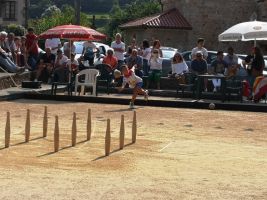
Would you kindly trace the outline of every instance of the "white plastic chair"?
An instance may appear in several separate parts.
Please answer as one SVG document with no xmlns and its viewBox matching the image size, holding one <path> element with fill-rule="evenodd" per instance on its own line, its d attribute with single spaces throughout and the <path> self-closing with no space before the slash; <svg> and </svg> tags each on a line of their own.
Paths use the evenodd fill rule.
<svg viewBox="0 0 267 200">
<path fill-rule="evenodd" d="M 93 88 L 93 95 L 96 96 L 96 92 L 97 76 L 99 76 L 99 71 L 95 69 L 86 69 L 81 71 L 76 75 L 75 80 L 75 95 L 77 95 L 77 92 L 78 86 L 81 86 L 81 93 L 83 93 L 83 88 L 87 86 Z M 84 76 L 84 79 L 80 83 L 79 78 L 80 76 Z"/>
</svg>

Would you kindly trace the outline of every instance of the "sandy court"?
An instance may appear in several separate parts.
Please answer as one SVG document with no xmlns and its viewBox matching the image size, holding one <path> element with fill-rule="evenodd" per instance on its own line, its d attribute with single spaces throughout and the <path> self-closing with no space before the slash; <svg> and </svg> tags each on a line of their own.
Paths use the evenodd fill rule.
<svg viewBox="0 0 267 200">
<path fill-rule="evenodd" d="M 82 103 L 22 100 L 7 102 L 0 102 L 0 180 L 0 199 L 56 199 L 151 199 L 260 199 L 267 199 L 267 138 L 266 134 L 267 126 L 267 115 L 263 113 L 233 112 L 228 111 L 143 107 L 138 107 L 137 112 L 138 134 L 136 144 L 131 144 L 131 127 L 133 112 L 126 106 Z M 112 138 L 111 153 L 110 157 L 104 157 L 104 140 L 107 118 L 111 118 Z M 59 115 L 60 139 L 60 151 L 53 154 L 54 115 Z M 4 135 L 7 110 L 11 115 L 11 148 L 4 149 Z M 71 147 L 71 136 L 72 114 L 75 110 L 77 114 L 78 142 L 77 147 Z M 125 142 L 126 146 L 123 150 L 119 151 L 119 137 L 120 119 L 121 114 L 125 115 L 126 138 Z M 24 143 L 24 136 L 26 109 L 31 109 L 31 135 L 29 143 Z M 48 105 L 49 126 L 47 138 L 42 138 L 42 120 L 45 105 Z M 86 121 L 88 108 L 92 109 L 92 128 L 93 132 L 91 141 L 86 141 Z"/>
</svg>

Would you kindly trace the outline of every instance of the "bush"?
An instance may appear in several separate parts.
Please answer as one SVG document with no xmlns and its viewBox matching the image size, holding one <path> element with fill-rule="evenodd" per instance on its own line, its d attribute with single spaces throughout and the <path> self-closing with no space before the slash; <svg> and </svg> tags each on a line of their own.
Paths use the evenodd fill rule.
<svg viewBox="0 0 267 200">
<path fill-rule="evenodd" d="M 17 36 L 22 36 L 24 35 L 26 31 L 24 27 L 20 25 L 15 24 L 11 24 L 9 25 L 5 28 L 7 33 L 13 32 L 11 33 L 13 33 Z"/>
</svg>

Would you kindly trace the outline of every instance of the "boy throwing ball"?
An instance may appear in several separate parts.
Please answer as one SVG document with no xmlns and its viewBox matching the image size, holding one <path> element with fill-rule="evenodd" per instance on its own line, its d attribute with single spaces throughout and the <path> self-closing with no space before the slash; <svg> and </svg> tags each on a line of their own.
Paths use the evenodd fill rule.
<svg viewBox="0 0 267 200">
<path fill-rule="evenodd" d="M 138 94 L 143 95 L 144 95 L 145 100 L 148 100 L 148 91 L 143 89 L 142 90 L 143 83 L 143 79 L 136 75 L 135 74 L 133 70 L 135 69 L 129 69 L 127 65 L 123 65 L 121 69 L 121 70 L 123 77 L 123 81 L 122 86 L 118 88 L 119 92 L 121 92 L 124 88 L 127 83 L 128 83 L 130 88 L 133 88 L 133 93 L 132 98 L 130 102 L 130 108 L 133 109 L 134 109 L 134 102 Z"/>
</svg>

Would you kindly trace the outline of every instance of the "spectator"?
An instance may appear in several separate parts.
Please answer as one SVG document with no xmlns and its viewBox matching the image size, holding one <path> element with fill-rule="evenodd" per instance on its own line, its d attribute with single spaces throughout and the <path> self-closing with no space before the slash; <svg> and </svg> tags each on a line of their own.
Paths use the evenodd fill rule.
<svg viewBox="0 0 267 200">
<path fill-rule="evenodd" d="M 263 56 L 260 49 L 257 47 L 255 47 L 254 50 L 254 57 L 251 64 L 251 77 L 252 75 L 250 82 L 250 84 L 252 87 L 256 78 L 257 77 L 262 75 L 263 74 L 263 70 L 265 66 L 265 62 L 264 61 Z"/>
<path fill-rule="evenodd" d="M 124 58 L 125 46 L 124 42 L 121 41 L 122 37 L 120 33 L 117 33 L 115 37 L 115 42 L 114 40 L 111 44 L 111 48 L 115 49 L 114 50 L 115 55 L 116 59 L 117 57 L 118 63 L 117 69 L 121 70 L 121 67 L 124 63 Z"/>
<path fill-rule="evenodd" d="M 39 62 L 37 66 L 36 75 L 36 80 L 42 81 L 45 82 L 49 82 L 49 78 L 50 78 L 54 67 L 55 61 L 55 56 L 56 55 L 52 54 L 52 51 L 50 47 L 49 47 L 45 49 L 45 51 L 46 53 L 42 55 Z"/>
<path fill-rule="evenodd" d="M 15 43 L 15 48 L 16 60 L 16 64 L 21 67 L 24 66 L 25 66 L 24 59 L 24 58 L 21 52 L 21 38 L 19 37 L 15 37 L 14 41 Z"/>
<path fill-rule="evenodd" d="M 62 49 L 61 51 L 60 48 L 57 52 L 57 56 L 56 58 L 54 70 L 53 77 L 53 81 L 58 82 L 66 82 L 68 81 L 69 73 L 67 66 L 68 58 L 67 56 L 63 55 Z"/>
<path fill-rule="evenodd" d="M 32 70 L 35 70 L 38 58 L 39 53 L 38 50 L 38 39 L 37 35 L 34 34 L 34 29 L 29 27 L 28 32 L 26 35 L 26 40 L 25 44 L 27 52 L 28 59 L 28 63 Z"/>
<path fill-rule="evenodd" d="M 134 67 L 134 71 L 136 75 L 142 78 L 143 77 L 143 73 L 142 69 L 143 65 L 143 61 L 142 57 L 138 55 L 138 51 L 137 49 L 133 49 L 131 55 L 127 58 L 126 63 L 129 69 L 130 69 Z"/>
<path fill-rule="evenodd" d="M 27 37 L 23 36 L 21 38 L 21 43 L 20 50 L 22 57 L 23 61 L 21 62 L 25 64 L 23 65 L 27 68 L 29 68 L 27 61 L 28 60 L 26 46 L 26 38 Z"/>
<path fill-rule="evenodd" d="M 142 47 L 142 51 L 141 55 L 143 58 L 143 70 L 144 76 L 148 76 L 149 68 L 149 61 L 151 57 L 151 50 L 148 40 L 143 40 Z"/>
<path fill-rule="evenodd" d="M 12 58 L 12 56 L 11 51 L 7 42 L 7 33 L 5 31 L 1 31 L 3 32 L 0 32 L 0 47 L 1 47 L 3 51 L 5 51 L 6 56 L 8 56 L 11 60 Z"/>
<path fill-rule="evenodd" d="M 70 73 L 69 76 L 69 80 L 74 81 L 76 74 L 78 74 L 79 70 L 79 64 L 77 60 L 75 58 L 76 53 L 75 55 L 75 53 L 71 53 L 71 60 L 70 58 L 67 62 L 67 67 Z"/>
<path fill-rule="evenodd" d="M 194 59 L 191 63 L 191 67 L 192 73 L 196 74 L 194 75 L 199 75 L 207 73 L 207 63 L 205 59 L 204 60 L 203 55 L 201 51 L 198 51 L 196 54 L 196 59 Z M 207 91 L 207 87 L 208 81 L 209 80 L 205 79 L 204 80 L 205 91 Z"/>
<path fill-rule="evenodd" d="M 161 44 L 159 40 L 155 40 L 153 43 L 153 46 L 151 50 L 152 53 L 154 49 L 157 49 L 159 52 L 159 57 L 163 58 L 161 57 L 163 57 L 163 53 L 161 49 L 160 50 Z"/>
<path fill-rule="evenodd" d="M 112 71 L 116 69 L 118 64 L 118 60 L 117 59 L 114 55 L 114 53 L 113 49 L 108 49 L 107 52 L 107 56 L 104 57 L 102 62 L 103 64 L 107 64 L 111 67 Z"/>
<path fill-rule="evenodd" d="M 176 53 L 173 58 L 172 61 L 172 75 L 170 76 L 177 78 L 181 77 L 186 72 L 188 72 L 188 66 L 184 60 L 181 54 L 180 53 Z"/>
<path fill-rule="evenodd" d="M 200 51 L 201 51 L 204 59 L 207 60 L 208 56 L 208 52 L 206 48 L 204 48 L 204 46 L 205 40 L 203 38 L 199 38 L 197 42 L 197 46 L 196 47 L 192 49 L 191 58 L 192 60 L 196 59 L 196 53 Z"/>
<path fill-rule="evenodd" d="M 232 77 L 230 76 L 235 76 L 239 67 L 241 67 L 238 64 L 238 59 L 237 55 L 234 54 L 234 49 L 231 47 L 228 48 L 228 53 L 224 58 L 223 60 L 226 62 L 227 66 L 227 72 L 225 73 L 226 75 Z"/>
<path fill-rule="evenodd" d="M 88 61 L 87 60 L 89 61 L 89 65 L 91 66 L 95 65 L 94 64 L 95 53 L 97 52 L 97 48 L 95 44 L 89 41 L 85 41 L 83 44 L 83 50 L 82 54 L 84 61 Z"/>
<path fill-rule="evenodd" d="M 219 51 L 217 52 L 217 56 L 216 60 L 214 60 L 211 64 L 211 68 L 210 73 L 215 75 L 219 75 L 223 76 L 225 72 L 227 69 L 227 63 L 223 60 L 224 56 L 223 51 Z M 221 79 L 212 79 L 213 84 L 214 88 L 214 90 L 212 91 L 216 92 L 221 86 Z"/>
<path fill-rule="evenodd" d="M 148 80 L 147 84 L 147 88 L 148 88 L 151 81 L 154 81 L 156 83 L 157 89 L 160 89 L 160 80 L 162 72 L 162 65 L 163 59 L 160 57 L 159 52 L 160 52 L 159 49 L 153 49 L 152 55 L 150 59 L 150 68 Z"/>
<path fill-rule="evenodd" d="M 4 68 L 3 69 L 9 72 L 14 73 L 18 73 L 24 71 L 24 68 L 20 67 L 17 67 L 15 63 L 11 61 L 11 59 L 6 55 L 8 55 L 0 46 L 0 66 Z"/>
<path fill-rule="evenodd" d="M 51 49 L 51 53 L 55 55 L 57 54 L 57 50 L 61 48 L 62 47 L 61 42 L 59 38 L 54 38 L 50 39 L 46 39 L 45 44 L 45 48 L 49 48 Z"/>
<path fill-rule="evenodd" d="M 14 63 L 17 63 L 17 56 L 15 50 L 16 52 L 16 47 L 14 39 L 15 39 L 15 37 L 14 33 L 9 33 L 7 38 L 6 42 L 8 46 L 8 50 L 9 49 L 12 56 L 12 59 Z"/>
<path fill-rule="evenodd" d="M 131 43 L 127 48 L 127 53 L 129 48 L 130 49 L 132 50 L 133 49 L 138 49 L 137 42 L 136 43 L 136 38 L 133 37 L 131 41 Z M 130 54 L 129 53 L 129 55 L 130 55 Z"/>
<path fill-rule="evenodd" d="M 75 46 L 73 41 L 72 40 L 69 42 L 65 42 L 63 46 L 63 49 L 64 55 L 68 57 L 69 58 L 71 53 L 76 53 L 75 52 L 76 50 L 76 46 Z M 71 49 L 71 52 L 70 51 Z"/>
</svg>

